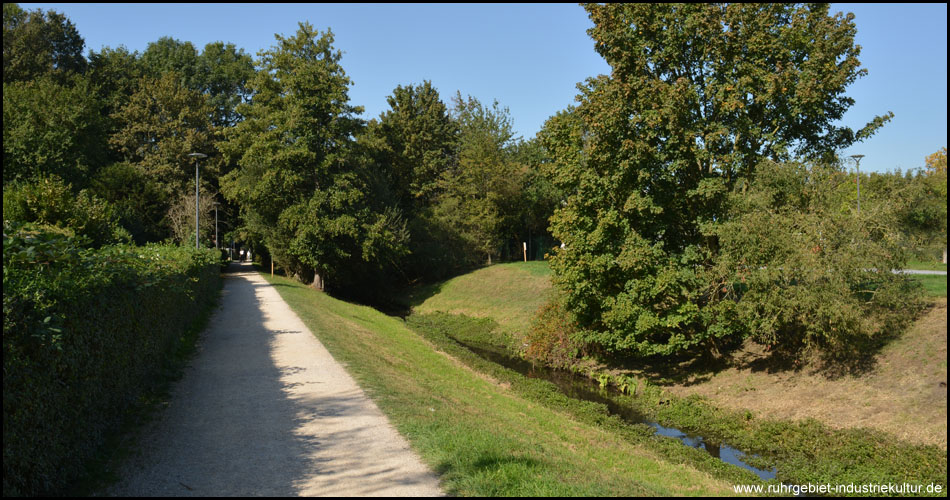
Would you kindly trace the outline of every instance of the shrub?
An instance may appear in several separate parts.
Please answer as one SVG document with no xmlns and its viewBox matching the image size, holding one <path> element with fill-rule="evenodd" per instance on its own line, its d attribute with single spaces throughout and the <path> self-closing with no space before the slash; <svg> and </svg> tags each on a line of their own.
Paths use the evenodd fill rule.
<svg viewBox="0 0 950 500">
<path fill-rule="evenodd" d="M 88 190 L 82 190 L 77 194 L 72 192 L 71 187 L 56 176 L 48 176 L 25 182 L 13 183 L 4 187 L 3 198 L 3 217 L 5 221 L 29 222 L 56 227 L 63 233 L 82 236 L 88 239 L 90 244 L 97 247 L 107 244 L 130 240 L 130 235 L 119 225 L 118 218 L 112 205 L 94 196 Z"/>
<path fill-rule="evenodd" d="M 525 337 L 525 344 L 524 356 L 528 359 L 541 362 L 547 365 L 560 368 L 568 368 L 585 352 L 584 345 L 576 339 L 577 328 L 564 307 L 562 295 L 558 295 L 539 309 L 531 327 Z"/>
<path fill-rule="evenodd" d="M 86 240 L 32 226 L 4 222 L 3 263 L 3 366 L 3 495 L 31 495 L 55 493 L 80 471 L 84 460 L 95 451 L 105 433 L 156 372 L 196 317 L 214 299 L 219 283 L 219 264 L 216 251 L 154 245 L 143 247 L 120 245 L 95 249 L 83 248 Z"/>
<path fill-rule="evenodd" d="M 921 296 L 907 277 L 890 272 L 903 266 L 906 261 L 893 202 L 864 203 L 860 213 L 851 209 L 848 177 L 837 168 L 818 165 L 764 163 L 747 186 L 736 190 L 730 201 L 731 212 L 728 221 L 714 227 L 709 233 L 717 237 L 720 247 L 717 264 L 710 268 L 706 295 L 711 303 L 717 303 L 720 322 L 740 335 L 781 350 L 796 352 L 812 347 L 829 359 L 858 359 L 875 345 L 878 334 L 893 332 L 921 306 Z"/>
</svg>

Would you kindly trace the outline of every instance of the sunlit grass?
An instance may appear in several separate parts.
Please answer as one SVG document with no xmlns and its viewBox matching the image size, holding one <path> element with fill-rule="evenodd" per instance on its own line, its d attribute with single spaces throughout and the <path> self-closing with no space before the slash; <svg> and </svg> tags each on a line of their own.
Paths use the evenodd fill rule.
<svg viewBox="0 0 950 500">
<path fill-rule="evenodd" d="M 669 463 L 649 448 L 606 430 L 576 421 L 568 416 L 518 396 L 503 385 L 462 365 L 456 360 L 434 349 L 432 345 L 407 327 L 402 320 L 382 314 L 370 308 L 346 303 L 287 279 L 263 274 L 333 355 L 352 374 L 428 464 L 438 473 L 447 494 L 469 496 L 613 496 L 733 494 L 730 483 L 684 464 Z"/>
<path fill-rule="evenodd" d="M 910 278 L 921 283 L 922 287 L 928 295 L 935 297 L 947 297 L 947 275 L 910 275 Z"/>
</svg>

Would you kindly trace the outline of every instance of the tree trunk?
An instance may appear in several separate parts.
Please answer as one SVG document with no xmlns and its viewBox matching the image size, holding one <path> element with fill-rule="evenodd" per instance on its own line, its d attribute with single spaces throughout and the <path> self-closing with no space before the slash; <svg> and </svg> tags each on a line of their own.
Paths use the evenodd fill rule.
<svg viewBox="0 0 950 500">
<path fill-rule="evenodd" d="M 311 286 L 316 289 L 322 291 L 324 290 L 324 281 L 322 277 L 317 273 L 314 273 L 314 277 Z"/>
</svg>

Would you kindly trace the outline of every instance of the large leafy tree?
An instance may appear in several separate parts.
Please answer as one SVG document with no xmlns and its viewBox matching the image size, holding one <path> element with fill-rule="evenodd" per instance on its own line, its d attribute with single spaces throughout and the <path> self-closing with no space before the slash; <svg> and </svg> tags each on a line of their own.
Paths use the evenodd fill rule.
<svg viewBox="0 0 950 500">
<path fill-rule="evenodd" d="M 252 58 L 241 49 L 236 48 L 235 44 L 220 42 L 208 43 L 199 57 L 198 62 L 201 66 L 202 81 L 200 90 L 208 94 L 213 110 L 212 122 L 219 127 L 226 127 L 235 125 L 241 118 L 236 109 L 249 95 L 247 84 L 254 74 L 254 67 Z"/>
<path fill-rule="evenodd" d="M 520 191 L 524 169 L 511 158 L 510 149 L 515 143 L 508 109 L 500 106 L 497 101 L 489 108 L 472 96 L 464 98 L 458 92 L 454 98 L 454 117 L 459 127 L 458 162 L 443 174 L 435 215 L 457 230 L 469 244 L 473 257 L 478 254 L 490 264 L 493 256 L 497 256 L 517 214 L 513 209 Z"/>
<path fill-rule="evenodd" d="M 48 75 L 43 75 L 32 81 L 3 82 L 3 184 L 13 180 L 26 180 L 42 176 L 55 175 L 78 188 L 87 186 L 89 176 L 106 160 L 107 123 L 101 113 L 102 107 L 95 94 L 95 87 L 88 78 L 75 75 L 64 84 Z"/>
<path fill-rule="evenodd" d="M 16 4 L 3 3 L 3 82 L 7 82 L 32 80 L 42 75 L 49 75 L 60 81 L 73 74 L 83 73 L 88 63 L 83 56 L 84 41 L 71 21 L 63 15 L 52 10 L 45 12 L 39 9 L 32 11 L 25 11 Z"/>
<path fill-rule="evenodd" d="M 174 73 L 179 77 L 182 86 L 191 89 L 196 90 L 200 88 L 204 80 L 203 69 L 199 59 L 199 53 L 193 44 L 189 41 L 182 41 L 169 37 L 162 37 L 158 40 L 149 44 L 141 56 L 141 65 L 146 75 L 156 78 L 169 73 Z"/>
<path fill-rule="evenodd" d="M 130 98 L 138 89 L 144 73 L 138 52 L 130 52 L 124 47 L 113 49 L 105 46 L 99 52 L 89 51 L 89 64 L 88 73 L 90 80 L 96 83 L 95 89 L 97 98 L 102 105 L 102 114 L 107 121 L 110 136 L 118 131 L 121 126 L 112 116 L 129 102 Z M 120 156 L 114 155 L 113 160 L 121 160 Z"/>
<path fill-rule="evenodd" d="M 111 144 L 124 160 L 135 166 L 149 178 L 164 187 L 169 199 L 176 198 L 194 186 L 194 161 L 186 155 L 193 152 L 213 152 L 216 132 L 211 122 L 211 109 L 206 96 L 182 86 L 180 76 L 171 71 L 156 79 L 144 77 L 139 81 L 139 87 L 126 104 L 113 116 L 122 128 L 109 139 Z M 210 157 L 200 165 L 205 172 L 203 179 L 216 181 L 220 162 Z"/>
<path fill-rule="evenodd" d="M 552 231 L 566 246 L 553 261 L 557 285 L 565 292 L 567 306 L 582 327 L 584 338 L 609 350 L 649 354 L 678 352 L 714 339 L 722 317 L 706 307 L 718 300 L 709 294 L 703 270 L 714 263 L 720 246 L 713 228 L 727 216 L 727 192 L 752 174 L 763 159 L 787 160 L 793 157 L 828 160 L 836 151 L 870 135 L 892 115 L 877 117 L 858 132 L 835 124 L 854 101 L 844 94 L 846 87 L 867 71 L 860 67 L 852 14 L 829 16 L 828 5 L 755 4 L 609 4 L 585 6 L 595 26 L 589 30 L 598 53 L 612 66 L 611 74 L 586 81 L 576 109 L 552 119 L 543 135 L 543 143 L 556 159 L 555 182 L 569 196 L 552 221 Z"/>
<path fill-rule="evenodd" d="M 247 83 L 254 73 L 253 59 L 232 43 L 214 42 L 207 44 L 200 54 L 195 46 L 190 42 L 162 36 L 158 41 L 150 43 L 140 59 L 140 64 L 145 74 L 154 78 L 158 78 L 168 73 L 178 74 L 183 87 L 206 94 L 210 100 L 213 110 L 212 120 L 215 126 L 233 126 L 241 117 L 236 111 L 236 106 L 248 96 Z"/>
<path fill-rule="evenodd" d="M 408 214 L 431 203 L 438 191 L 438 182 L 454 162 L 458 138 L 458 125 L 449 114 L 437 91 L 430 82 L 426 81 L 420 85 L 398 86 L 387 99 L 391 109 L 382 113 L 377 121 L 371 122 L 367 136 L 376 139 L 374 159 L 382 170 L 386 172 L 386 180 L 391 187 L 401 209 Z"/>
<path fill-rule="evenodd" d="M 276 36 L 277 44 L 259 54 L 260 70 L 250 82 L 253 97 L 249 104 L 239 106 L 238 111 L 246 118 L 233 128 L 229 141 L 221 147 L 227 158 L 236 161 L 238 168 L 224 177 L 222 184 L 224 194 L 240 205 L 247 233 L 261 240 L 277 262 L 307 281 L 316 275 L 330 283 L 345 286 L 346 273 L 355 265 L 385 261 L 388 255 L 401 252 L 398 214 L 375 212 L 369 209 L 364 180 L 353 157 L 353 139 L 364 124 L 357 116 L 362 110 L 348 103 L 349 80 L 340 64 L 341 53 L 332 46 L 332 32 L 319 33 L 309 23 L 301 23 L 297 32 L 291 37 Z"/>
</svg>

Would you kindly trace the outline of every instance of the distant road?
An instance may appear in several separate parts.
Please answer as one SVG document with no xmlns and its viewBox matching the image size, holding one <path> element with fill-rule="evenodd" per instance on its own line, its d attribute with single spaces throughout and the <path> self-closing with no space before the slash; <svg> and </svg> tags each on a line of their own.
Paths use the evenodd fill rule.
<svg viewBox="0 0 950 500">
<path fill-rule="evenodd" d="M 941 275 L 946 276 L 948 271 L 926 270 L 916 270 L 906 269 L 904 270 L 894 270 L 893 272 L 896 274 L 904 274 L 927 275 Z"/>
</svg>

